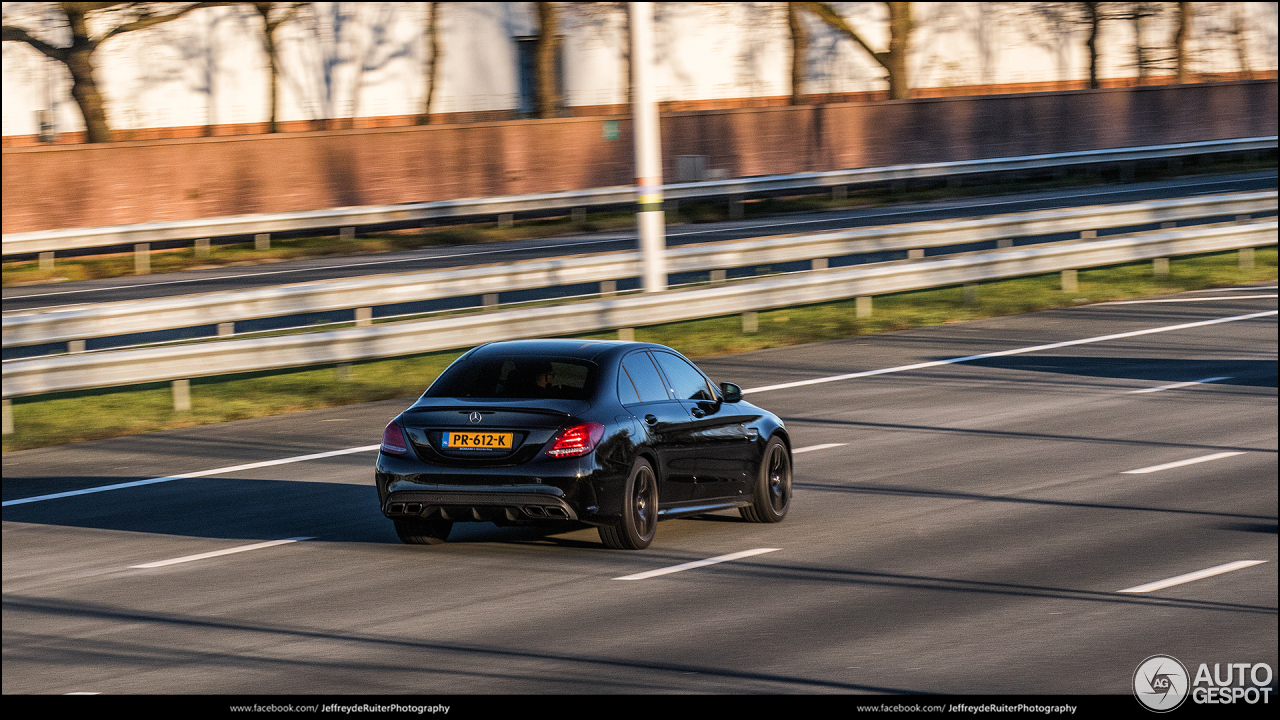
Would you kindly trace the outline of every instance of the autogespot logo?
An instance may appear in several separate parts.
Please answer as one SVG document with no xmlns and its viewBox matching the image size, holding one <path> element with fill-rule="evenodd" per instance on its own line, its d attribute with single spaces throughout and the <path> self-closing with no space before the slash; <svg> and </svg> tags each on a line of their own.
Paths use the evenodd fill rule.
<svg viewBox="0 0 1280 720">
<path fill-rule="evenodd" d="M 1132 682 L 1134 694 L 1143 706 L 1155 712 L 1167 712 L 1175 709 L 1183 703 L 1187 697 L 1189 685 L 1189 676 L 1185 667 L 1179 660 L 1167 655 L 1154 655 L 1143 661 L 1135 671 Z"/>
</svg>

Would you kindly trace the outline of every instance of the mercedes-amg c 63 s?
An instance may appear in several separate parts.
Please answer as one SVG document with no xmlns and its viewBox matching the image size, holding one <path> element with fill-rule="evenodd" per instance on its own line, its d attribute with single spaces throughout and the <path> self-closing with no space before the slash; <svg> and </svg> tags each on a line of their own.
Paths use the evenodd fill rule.
<svg viewBox="0 0 1280 720">
<path fill-rule="evenodd" d="M 652 543 L 658 519 L 735 508 L 749 521 L 775 523 L 786 516 L 792 493 L 790 440 L 779 417 L 744 401 L 740 387 L 729 383 L 713 384 L 695 365 L 669 347 L 647 343 L 568 340 L 533 340 L 490 343 L 469 351 L 447 368 L 418 401 L 386 425 L 376 465 L 376 483 L 382 510 L 405 543 L 432 544 L 445 541 L 455 521 L 491 521 L 498 525 L 574 520 L 597 526 L 605 546 L 641 550 Z"/>
</svg>

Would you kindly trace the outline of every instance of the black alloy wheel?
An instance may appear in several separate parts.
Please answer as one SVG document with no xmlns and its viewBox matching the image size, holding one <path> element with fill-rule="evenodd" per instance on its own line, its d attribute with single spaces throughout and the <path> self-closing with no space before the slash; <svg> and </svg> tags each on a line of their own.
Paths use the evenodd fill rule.
<svg viewBox="0 0 1280 720">
<path fill-rule="evenodd" d="M 630 549 L 635 550 L 647 548 L 655 538 L 658 514 L 658 497 L 656 476 L 650 464 L 645 459 L 637 459 L 626 482 L 622 512 L 622 517 L 614 524 L 597 528 L 605 546 L 615 549 Z"/>
<path fill-rule="evenodd" d="M 759 474 L 753 493 L 753 505 L 740 509 L 741 517 L 753 522 L 772 523 L 780 522 L 786 515 L 790 504 L 792 492 L 792 476 L 790 452 L 784 442 L 776 436 L 769 440 L 764 453 Z"/>
</svg>

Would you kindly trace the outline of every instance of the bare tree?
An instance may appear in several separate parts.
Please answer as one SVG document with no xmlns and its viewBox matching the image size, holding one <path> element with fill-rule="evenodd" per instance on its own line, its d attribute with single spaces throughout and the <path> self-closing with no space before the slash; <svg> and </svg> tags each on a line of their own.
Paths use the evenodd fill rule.
<svg viewBox="0 0 1280 720">
<path fill-rule="evenodd" d="M 1096 89 L 1100 88 L 1098 72 L 1099 53 L 1097 43 L 1103 17 L 1100 7 L 1101 3 L 1095 2 L 1085 2 L 1085 21 L 1089 27 L 1088 39 L 1086 43 L 1089 53 L 1089 89 Z"/>
<path fill-rule="evenodd" d="M 268 133 L 279 133 L 277 120 L 279 101 L 279 59 L 276 32 L 285 23 L 295 16 L 299 9 L 308 3 L 286 3 L 256 2 L 252 4 L 263 20 L 263 42 L 269 65 L 271 98 L 270 103 L 270 115 Z"/>
<path fill-rule="evenodd" d="M 63 64 L 72 77 L 72 96 L 79 107 L 85 122 L 87 141 L 91 143 L 110 142 L 112 135 L 105 111 L 104 101 L 97 83 L 94 56 L 104 42 L 121 34 L 147 28 L 177 19 L 196 9 L 229 4 L 224 2 L 172 3 L 129 2 L 125 3 L 93 2 L 66 2 L 56 4 L 70 31 L 70 45 L 64 46 L 56 45 L 41 39 L 22 27 L 5 24 L 2 30 L 2 41 L 23 42 L 46 56 Z M 88 29 L 91 22 L 105 26 L 104 30 L 95 35 Z"/>
<path fill-rule="evenodd" d="M 1187 47 L 1192 28 L 1193 8 L 1191 2 L 1178 2 L 1178 21 L 1173 44 L 1175 53 L 1176 73 L 1176 82 L 1180 84 L 1187 82 L 1188 76 Z"/>
<path fill-rule="evenodd" d="M 806 58 L 808 50 L 808 35 L 802 19 L 800 3 L 788 2 L 786 6 L 788 24 L 790 32 L 792 54 L 791 73 L 791 92 L 790 105 L 801 105 L 803 92 L 803 84 L 806 74 Z"/>
<path fill-rule="evenodd" d="M 552 118 L 557 116 L 561 101 L 557 79 L 557 57 L 559 49 L 560 11 L 556 2 L 537 2 L 537 8 L 539 23 L 539 31 L 535 53 L 536 97 L 536 113 L 538 118 Z"/>
<path fill-rule="evenodd" d="M 421 125 L 430 124 L 431 106 L 438 83 L 441 50 L 439 28 L 439 20 L 442 2 L 431 2 L 427 3 L 429 15 L 427 21 L 426 34 L 429 47 L 426 65 L 424 69 L 425 85 L 425 97 L 422 113 L 417 120 L 417 124 Z"/>
<path fill-rule="evenodd" d="M 1136 2 L 1131 4 L 1127 19 L 1133 23 L 1135 39 L 1134 49 L 1135 53 L 1135 63 L 1140 85 L 1152 74 L 1153 67 L 1160 62 L 1153 54 L 1153 49 L 1146 46 L 1146 32 L 1150 19 L 1159 15 L 1159 7 L 1156 3 Z"/>
<path fill-rule="evenodd" d="M 1245 3 L 1231 3 L 1231 28 L 1230 33 L 1233 38 L 1239 67 L 1239 71 L 1244 79 L 1252 79 L 1247 46 L 1248 42 L 1244 8 Z"/>
<path fill-rule="evenodd" d="M 864 50 L 887 71 L 890 99 L 906 99 L 911 95 L 907 67 L 907 58 L 910 34 L 913 28 L 910 2 L 887 2 L 890 31 L 890 42 L 888 52 L 878 52 L 872 49 L 829 3 L 806 2 L 797 4 L 814 14 L 829 26 L 851 39 Z"/>
</svg>

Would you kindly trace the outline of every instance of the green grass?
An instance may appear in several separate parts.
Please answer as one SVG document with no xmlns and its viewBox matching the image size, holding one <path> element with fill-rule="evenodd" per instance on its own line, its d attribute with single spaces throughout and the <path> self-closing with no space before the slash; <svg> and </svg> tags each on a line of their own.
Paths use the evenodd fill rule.
<svg viewBox="0 0 1280 720">
<path fill-rule="evenodd" d="M 1154 277 L 1150 262 L 1079 271 L 1077 292 L 1062 293 L 1058 273 L 981 284 L 974 304 L 966 304 L 963 288 L 951 287 L 877 296 L 871 318 L 856 318 L 854 299 L 760 312 L 757 332 L 744 335 L 739 315 L 635 328 L 635 339 L 668 345 L 693 358 L 705 357 L 900 330 L 1091 303 L 1277 279 L 1276 246 L 1256 250 L 1254 270 L 1241 271 L 1236 252 L 1171 259 L 1169 276 Z M 192 379 L 191 386 L 192 411 L 174 412 L 169 384 L 18 398 L 12 402 L 16 433 L 4 436 L 3 451 L 9 451 L 417 395 L 463 350 L 351 364 L 346 380 L 334 366 L 291 371 Z M 578 337 L 615 338 L 617 333 L 595 333 Z"/>
</svg>

